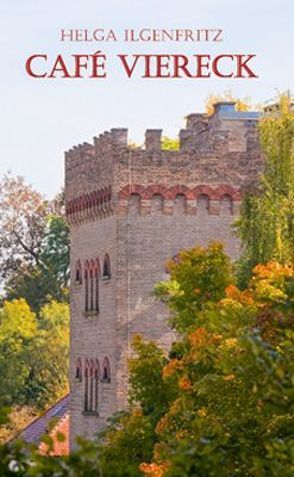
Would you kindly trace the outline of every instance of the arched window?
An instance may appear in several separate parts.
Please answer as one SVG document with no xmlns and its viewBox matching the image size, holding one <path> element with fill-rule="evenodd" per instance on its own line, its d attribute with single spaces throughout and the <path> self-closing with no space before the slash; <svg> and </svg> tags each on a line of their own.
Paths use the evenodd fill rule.
<svg viewBox="0 0 294 477">
<path fill-rule="evenodd" d="M 76 284 L 82 284 L 82 269 L 80 260 L 79 259 L 76 263 L 75 268 L 75 280 Z"/>
<path fill-rule="evenodd" d="M 90 311 L 93 311 L 94 307 L 94 281 L 93 270 L 91 267 L 90 274 Z"/>
<path fill-rule="evenodd" d="M 181 194 L 177 194 L 174 201 L 174 211 L 175 215 L 184 215 L 186 212 L 186 199 L 185 195 Z"/>
<path fill-rule="evenodd" d="M 97 413 L 98 410 L 99 398 L 99 386 L 100 372 L 99 361 L 97 360 L 95 360 L 94 379 L 94 409 Z"/>
<path fill-rule="evenodd" d="M 89 379 L 89 369 L 88 362 L 86 359 L 85 366 L 85 373 L 84 371 L 85 379 L 85 384 L 84 401 L 84 410 L 86 413 L 89 409 L 88 408 L 88 403 Z"/>
<path fill-rule="evenodd" d="M 103 266 L 103 278 L 108 279 L 112 278 L 111 277 L 111 273 L 110 258 L 108 254 L 106 253 L 104 257 Z"/>
<path fill-rule="evenodd" d="M 99 368 L 99 364 L 97 360 L 93 361 L 94 360 L 86 360 L 85 367 L 85 383 L 84 406 L 84 412 L 87 414 L 97 414 L 98 410 L 98 403 L 99 373 L 100 375 Z"/>
<path fill-rule="evenodd" d="M 93 402 L 94 394 L 94 366 L 92 361 L 90 362 L 89 373 L 89 383 L 88 402 L 88 411 L 94 411 L 93 406 L 94 400 Z"/>
<path fill-rule="evenodd" d="M 95 264 L 94 277 L 94 308 L 97 313 L 99 313 L 99 283 L 100 269 L 99 260 L 97 259 Z"/>
<path fill-rule="evenodd" d="M 220 215 L 227 216 L 232 215 L 233 211 L 233 203 L 232 198 L 230 195 L 226 194 L 222 196 L 220 202 Z"/>
<path fill-rule="evenodd" d="M 76 363 L 76 371 L 75 378 L 79 381 L 81 382 L 82 380 L 82 362 L 80 358 L 79 357 Z"/>
<path fill-rule="evenodd" d="M 88 312 L 89 310 L 89 271 L 87 267 L 85 270 L 84 278 L 85 280 L 85 311 Z"/>
<path fill-rule="evenodd" d="M 130 215 L 139 215 L 141 210 L 141 198 L 139 194 L 133 193 L 129 196 L 128 203 L 128 207 Z"/>
<path fill-rule="evenodd" d="M 110 383 L 111 379 L 110 362 L 108 358 L 106 356 L 103 361 L 102 370 L 102 377 L 101 381 L 104 382 Z"/>
<path fill-rule="evenodd" d="M 152 198 L 151 199 L 151 213 L 157 214 L 161 214 L 163 211 L 163 198 L 161 194 L 154 194 Z"/>
<path fill-rule="evenodd" d="M 201 215 L 207 215 L 209 211 L 209 199 L 208 195 L 204 194 L 202 194 L 198 196 L 197 201 L 197 212 Z"/>
<path fill-rule="evenodd" d="M 99 282 L 100 272 L 99 259 L 96 260 L 86 261 L 85 266 L 84 278 L 85 284 L 85 315 L 87 316 L 97 314 L 99 311 Z"/>
</svg>

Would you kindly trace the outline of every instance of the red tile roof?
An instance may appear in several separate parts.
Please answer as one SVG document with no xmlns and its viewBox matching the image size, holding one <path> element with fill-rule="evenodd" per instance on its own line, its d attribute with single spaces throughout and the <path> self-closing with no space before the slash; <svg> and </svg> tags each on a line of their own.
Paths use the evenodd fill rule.
<svg viewBox="0 0 294 477">
<path fill-rule="evenodd" d="M 49 434 L 53 441 L 53 445 L 52 449 L 49 449 L 48 445 L 43 442 L 40 443 L 39 448 L 41 454 L 46 454 L 54 456 L 61 456 L 69 454 L 69 413 L 66 413 L 59 421 Z M 60 435 L 62 436 L 62 440 L 60 439 Z"/>
<path fill-rule="evenodd" d="M 48 449 L 47 445 L 42 442 L 41 441 L 42 436 L 46 434 L 50 436 L 53 440 L 53 450 L 48 453 L 51 455 L 67 455 L 69 452 L 69 394 L 67 394 L 54 405 L 48 409 L 45 413 L 38 417 L 23 430 L 18 437 L 29 443 L 34 443 L 38 445 L 41 453 L 47 453 Z M 62 442 L 58 440 L 58 434 L 60 433 L 64 435 L 64 441 Z"/>
</svg>

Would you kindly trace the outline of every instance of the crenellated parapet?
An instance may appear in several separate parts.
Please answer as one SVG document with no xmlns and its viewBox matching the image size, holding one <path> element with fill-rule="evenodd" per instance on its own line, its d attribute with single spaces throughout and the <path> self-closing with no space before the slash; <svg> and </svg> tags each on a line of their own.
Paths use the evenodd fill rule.
<svg viewBox="0 0 294 477">
<path fill-rule="evenodd" d="M 136 188 L 135 184 L 142 183 L 145 188 L 141 199 L 143 204 L 152 198 L 144 196 L 150 194 L 155 180 L 161 184 L 166 184 L 167 192 L 163 194 L 165 202 L 174 200 L 173 192 L 178 187 L 175 183 L 175 175 L 190 189 L 188 193 L 183 193 L 187 201 L 197 200 L 195 184 L 212 184 L 223 183 L 240 187 L 257 179 L 262 166 L 257 123 L 259 115 L 255 112 L 244 112 L 236 111 L 234 102 L 219 102 L 214 105 L 214 114 L 210 115 L 198 113 L 189 114 L 186 118 L 186 128 L 179 130 L 179 150 L 162 150 L 162 129 L 147 129 L 145 133 L 145 146 L 133 148 L 128 142 L 128 128 L 113 128 L 94 138 L 93 143 L 83 143 L 65 152 L 66 176 L 67 215 L 70 224 L 78 223 L 82 221 L 108 217 L 116 209 L 117 201 L 124 200 L 121 190 L 130 187 Z M 210 202 L 209 211 L 218 211 L 218 190 L 210 186 L 208 195 Z M 195 212 L 197 207 L 190 202 L 186 210 Z M 111 190 L 112 199 L 105 199 L 108 190 Z M 172 205 L 166 205 L 165 211 L 172 210 Z M 233 193 L 232 200 L 237 200 Z M 125 207 L 120 205 L 118 211 Z"/>
<path fill-rule="evenodd" d="M 94 137 L 94 143 L 95 151 L 98 156 L 101 154 L 106 153 L 110 151 L 114 148 L 127 148 L 128 142 L 128 128 L 113 128 L 109 131 L 106 131 L 98 136 L 99 137 Z"/>
</svg>

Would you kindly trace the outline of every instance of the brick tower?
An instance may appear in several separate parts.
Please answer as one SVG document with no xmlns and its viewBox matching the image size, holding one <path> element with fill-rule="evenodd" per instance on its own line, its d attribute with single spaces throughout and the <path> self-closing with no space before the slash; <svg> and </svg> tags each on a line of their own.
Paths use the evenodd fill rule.
<svg viewBox="0 0 294 477">
<path fill-rule="evenodd" d="M 161 150 L 161 130 L 146 130 L 145 147 L 136 149 L 128 147 L 127 129 L 113 129 L 94 138 L 93 144 L 84 143 L 65 153 L 67 217 L 71 232 L 71 335 L 70 379 L 71 393 L 70 415 L 71 443 L 78 434 L 90 438 L 104 426 L 108 417 L 126 406 L 128 385 L 127 359 L 130 354 L 132 335 L 140 333 L 167 348 L 174 338 L 167 324 L 167 310 L 152 295 L 154 284 L 165 278 L 165 261 L 178 253 L 180 249 L 192 247 L 196 244 L 206 245 L 212 240 L 221 240 L 225 245 L 226 250 L 233 259 L 239 256 L 239 242 L 233 234 L 231 225 L 238 214 L 242 190 L 246 185 L 255 181 L 261 168 L 261 155 L 259 150 L 256 124 L 258 119 L 258 113 L 235 111 L 234 103 L 222 102 L 215 105 L 214 114 L 209 118 L 203 114 L 190 114 L 187 118 L 187 127 L 179 132 L 180 147 L 178 151 Z"/>
</svg>

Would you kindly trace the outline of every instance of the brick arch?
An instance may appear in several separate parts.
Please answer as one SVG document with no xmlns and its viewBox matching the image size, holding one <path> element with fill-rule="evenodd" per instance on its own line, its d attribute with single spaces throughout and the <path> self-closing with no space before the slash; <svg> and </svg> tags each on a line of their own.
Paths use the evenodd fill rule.
<svg viewBox="0 0 294 477">
<path fill-rule="evenodd" d="M 188 200 L 190 197 L 190 191 L 189 187 L 181 185 L 177 185 L 172 187 L 169 189 L 169 198 L 171 199 L 175 199 L 177 195 L 184 195 Z"/>
<path fill-rule="evenodd" d="M 144 191 L 144 187 L 140 185 L 134 184 L 130 184 L 132 185 L 127 185 L 122 188 L 119 193 L 119 197 L 120 199 L 124 199 L 128 198 L 129 195 L 133 193 L 139 194 L 142 198 Z"/>
<path fill-rule="evenodd" d="M 130 197 L 138 197 L 141 201 L 141 194 L 137 192 L 132 192 L 128 195 L 128 199 L 130 199 Z"/>
<path fill-rule="evenodd" d="M 144 199 L 149 199 L 149 200 L 155 195 L 161 195 L 163 198 L 164 199 L 168 198 L 169 194 L 169 189 L 165 186 L 156 184 L 152 184 L 154 185 L 147 186 L 144 191 L 143 196 Z"/>
<path fill-rule="evenodd" d="M 208 196 L 209 200 L 213 198 L 213 190 L 211 186 L 207 185 L 198 185 L 192 189 L 193 195 L 195 199 L 198 199 L 199 196 Z"/>
<path fill-rule="evenodd" d="M 220 199 L 225 195 L 229 196 L 233 199 L 231 200 L 239 200 L 240 198 L 240 191 L 232 186 L 224 184 L 219 186 L 215 189 L 216 198 Z"/>
</svg>

